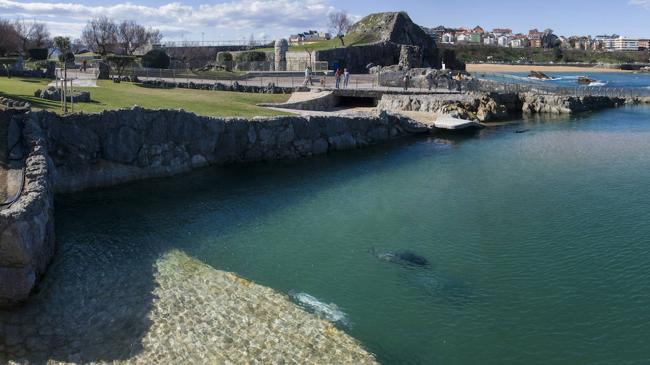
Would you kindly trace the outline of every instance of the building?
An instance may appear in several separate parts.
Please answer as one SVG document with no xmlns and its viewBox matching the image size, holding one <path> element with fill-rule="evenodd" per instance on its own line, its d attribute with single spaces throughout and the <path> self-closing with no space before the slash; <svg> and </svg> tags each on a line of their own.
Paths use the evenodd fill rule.
<svg viewBox="0 0 650 365">
<path fill-rule="evenodd" d="M 443 44 L 455 44 L 456 40 L 455 34 L 447 32 L 449 33 L 444 33 L 441 38 Z"/>
<path fill-rule="evenodd" d="M 466 44 L 470 42 L 471 38 L 470 34 L 462 33 L 456 35 L 456 44 Z"/>
<path fill-rule="evenodd" d="M 512 36 L 512 30 L 508 28 L 495 28 L 492 30 L 492 34 L 497 37 L 505 35 L 506 36 Z"/>
<path fill-rule="evenodd" d="M 529 41 L 525 36 L 521 35 L 514 37 L 510 42 L 510 46 L 513 48 L 524 48 L 529 46 Z"/>
<path fill-rule="evenodd" d="M 650 48 L 650 39 L 639 39 L 638 42 L 638 49 L 641 50 L 649 50 Z"/>
<path fill-rule="evenodd" d="M 303 33 L 296 34 L 289 37 L 289 44 L 298 44 L 327 40 L 331 39 L 331 34 L 324 32 L 319 32 L 314 30 L 310 30 Z"/>
<path fill-rule="evenodd" d="M 614 50 L 619 51 L 638 51 L 639 49 L 639 41 L 636 39 L 631 39 L 625 38 L 621 36 L 613 41 L 613 46 Z"/>
<path fill-rule="evenodd" d="M 511 39 L 511 37 L 504 35 L 503 35 L 497 38 L 497 45 L 503 47 L 509 47 Z"/>
<path fill-rule="evenodd" d="M 494 34 L 490 33 L 491 34 L 486 34 L 483 39 L 483 44 L 487 46 L 496 46 L 497 44 L 497 38 Z"/>
<path fill-rule="evenodd" d="M 476 26 L 476 27 L 472 29 L 471 33 L 473 33 L 484 34 L 485 32 L 485 31 L 482 27 L 478 26 Z"/>
<path fill-rule="evenodd" d="M 471 33 L 469 36 L 469 43 L 473 44 L 477 44 L 479 45 L 482 43 L 483 33 Z"/>
<path fill-rule="evenodd" d="M 528 38 L 530 42 L 530 47 L 535 48 L 541 48 L 542 46 L 542 35 L 544 34 L 538 31 L 540 30 L 536 29 L 531 29 L 528 34 Z"/>
</svg>

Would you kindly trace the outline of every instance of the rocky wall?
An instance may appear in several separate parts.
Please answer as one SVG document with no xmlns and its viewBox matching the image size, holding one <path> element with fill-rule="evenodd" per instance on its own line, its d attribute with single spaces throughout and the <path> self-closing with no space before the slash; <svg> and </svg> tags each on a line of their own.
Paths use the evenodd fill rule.
<svg viewBox="0 0 650 365">
<path fill-rule="evenodd" d="M 56 169 L 54 185 L 57 192 L 66 192 L 111 185 L 138 179 L 176 174 L 206 165 L 242 162 L 300 158 L 335 151 L 362 147 L 413 133 L 426 132 L 426 128 L 409 119 L 385 113 L 365 116 L 289 116 L 247 119 L 202 117 L 188 112 L 176 110 L 149 110 L 135 108 L 115 111 L 106 111 L 99 114 L 82 114 L 62 117 L 48 112 L 39 112 L 32 115 L 43 127 L 49 151 Z"/>
<path fill-rule="evenodd" d="M 53 194 L 51 176 L 51 162 L 48 157 L 47 148 L 38 120 L 28 118 L 24 120 L 23 134 L 24 142 L 29 152 L 26 159 L 23 191 L 18 200 L 11 205 L 0 210 L 0 307 L 4 307 L 14 305 L 26 300 L 38 279 L 45 271 L 54 253 L 55 246 L 54 235 Z"/>
</svg>

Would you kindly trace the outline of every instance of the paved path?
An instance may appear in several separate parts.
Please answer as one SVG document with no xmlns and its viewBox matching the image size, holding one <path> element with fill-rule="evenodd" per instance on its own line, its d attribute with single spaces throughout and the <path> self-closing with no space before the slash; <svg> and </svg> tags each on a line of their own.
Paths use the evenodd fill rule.
<svg viewBox="0 0 650 365">
<path fill-rule="evenodd" d="M 73 87 L 97 87 L 97 76 L 94 69 L 88 69 L 87 72 L 82 72 L 79 70 L 67 70 L 67 78 L 73 80 L 72 83 Z M 57 81 L 53 81 L 47 86 L 56 86 Z"/>
</svg>

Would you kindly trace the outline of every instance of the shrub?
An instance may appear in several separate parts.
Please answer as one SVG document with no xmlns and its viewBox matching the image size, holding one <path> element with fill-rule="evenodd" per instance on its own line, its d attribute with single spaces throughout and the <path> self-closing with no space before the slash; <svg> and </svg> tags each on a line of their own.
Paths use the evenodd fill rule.
<svg viewBox="0 0 650 365">
<path fill-rule="evenodd" d="M 142 66 L 149 68 L 156 68 L 165 69 L 169 67 L 170 63 L 170 58 L 164 50 L 155 49 L 146 53 L 142 58 Z"/>
<path fill-rule="evenodd" d="M 28 50 L 28 55 L 31 60 L 46 60 L 48 57 L 48 49 L 46 48 L 33 48 Z"/>
<path fill-rule="evenodd" d="M 216 60 L 217 64 L 222 65 L 227 64 L 225 63 L 231 62 L 233 61 L 233 57 L 231 53 L 229 52 L 220 52 L 217 54 L 217 58 Z"/>
<path fill-rule="evenodd" d="M 235 59 L 237 63 L 246 62 L 262 62 L 266 61 L 266 55 L 264 52 L 256 51 L 248 51 L 246 52 L 238 53 L 235 58 Z"/>
<path fill-rule="evenodd" d="M 63 63 L 70 62 L 74 62 L 75 58 L 75 55 L 71 52 L 69 51 L 67 52 L 58 56 L 59 61 Z"/>
</svg>

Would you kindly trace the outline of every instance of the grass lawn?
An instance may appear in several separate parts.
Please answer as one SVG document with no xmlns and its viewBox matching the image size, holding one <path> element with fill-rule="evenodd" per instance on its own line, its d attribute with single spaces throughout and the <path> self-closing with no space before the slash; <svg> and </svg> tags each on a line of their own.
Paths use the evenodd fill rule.
<svg viewBox="0 0 650 365">
<path fill-rule="evenodd" d="M 74 105 L 75 112 L 80 110 L 91 113 L 106 110 L 131 107 L 135 105 L 151 109 L 183 109 L 200 115 L 215 116 L 236 116 L 245 117 L 282 115 L 283 113 L 255 106 L 259 103 L 268 103 L 283 102 L 289 99 L 289 95 L 261 94 L 185 89 L 158 89 L 141 87 L 136 84 L 126 83 L 117 84 L 110 81 L 100 80 L 97 88 L 85 88 L 91 92 L 92 103 L 78 103 Z M 50 80 L 0 77 L 0 95 L 14 99 L 29 101 L 34 108 L 60 112 L 60 103 L 34 97 L 34 91 L 43 88 L 48 84 Z"/>
<path fill-rule="evenodd" d="M 337 48 L 343 47 L 339 38 L 333 38 L 333 39 L 314 42 L 301 45 L 290 45 L 288 51 L 293 52 L 310 50 L 315 51 Z M 361 45 L 375 42 L 379 40 L 374 35 L 364 34 L 351 34 L 344 37 L 345 46 L 350 46 Z M 273 48 L 265 48 L 263 49 L 256 49 L 256 51 L 273 51 Z"/>
</svg>

